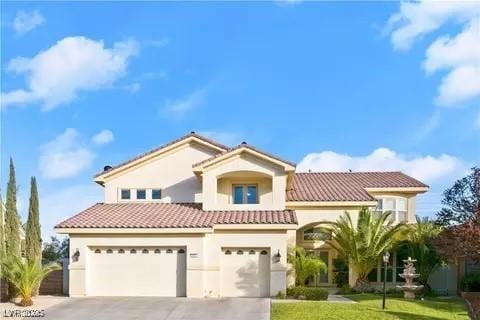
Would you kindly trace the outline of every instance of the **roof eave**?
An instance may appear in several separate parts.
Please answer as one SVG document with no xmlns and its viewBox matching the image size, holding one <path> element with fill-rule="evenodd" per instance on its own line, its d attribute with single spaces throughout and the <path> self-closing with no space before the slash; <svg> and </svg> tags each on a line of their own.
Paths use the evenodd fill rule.
<svg viewBox="0 0 480 320">
<path fill-rule="evenodd" d="M 371 187 L 363 188 L 368 192 L 374 192 L 372 193 L 379 192 L 390 192 L 411 193 L 416 194 L 428 192 L 429 188 L 428 186 L 425 186 L 421 187 Z"/>
<path fill-rule="evenodd" d="M 233 156 L 238 155 L 245 152 L 280 166 L 283 167 L 286 172 L 295 172 L 296 167 L 291 163 L 284 161 L 278 159 L 262 153 L 252 149 L 246 146 L 243 146 L 217 157 L 213 157 L 212 159 L 208 160 L 208 159 L 200 163 L 196 164 L 192 166 L 193 171 L 197 173 L 201 173 L 208 169 L 209 167 L 226 160 Z"/>
<path fill-rule="evenodd" d="M 135 166 L 168 151 L 173 150 L 185 144 L 193 142 L 203 145 L 220 152 L 223 152 L 227 150 L 226 147 L 223 147 L 217 144 L 215 144 L 196 134 L 191 134 L 186 136 L 182 139 L 170 145 L 168 145 L 159 148 L 152 153 L 148 153 L 136 159 L 127 161 L 107 171 L 102 172 L 97 174 L 93 177 L 95 182 L 101 185 L 105 182 L 106 178 L 117 174 L 127 169 Z"/>
<path fill-rule="evenodd" d="M 343 201 L 298 201 L 286 200 L 286 208 L 311 207 L 373 207 L 377 206 L 377 200 L 359 201 L 355 201 L 357 200 L 351 201 L 347 200 Z"/>
<path fill-rule="evenodd" d="M 209 227 L 189 228 L 126 228 L 103 228 L 97 227 L 93 228 L 79 227 L 55 227 L 54 229 L 56 233 L 61 234 L 157 234 L 190 233 L 212 233 L 213 229 Z"/>
</svg>

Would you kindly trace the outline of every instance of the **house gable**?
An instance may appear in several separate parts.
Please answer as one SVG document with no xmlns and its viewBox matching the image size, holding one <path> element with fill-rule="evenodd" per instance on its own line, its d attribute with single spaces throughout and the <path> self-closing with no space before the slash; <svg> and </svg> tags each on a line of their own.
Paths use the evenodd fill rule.
<svg viewBox="0 0 480 320">
<path fill-rule="evenodd" d="M 202 146 L 207 150 L 211 151 L 211 156 L 227 151 L 229 148 L 209 139 L 197 134 L 192 131 L 191 133 L 164 145 L 149 151 L 143 154 L 128 160 L 120 164 L 103 171 L 94 176 L 94 181 L 102 185 L 108 178 L 116 176 L 126 170 L 133 168 L 138 167 L 151 160 L 183 147 L 186 145 L 197 145 Z"/>
<path fill-rule="evenodd" d="M 250 156 L 270 163 L 283 168 L 285 171 L 292 172 L 295 170 L 295 164 L 265 152 L 259 150 L 245 143 L 242 143 L 236 147 L 218 154 L 215 156 L 193 165 L 193 170 L 196 172 L 202 172 L 213 166 L 226 161 L 234 157 L 249 155 Z"/>
<path fill-rule="evenodd" d="M 158 151 L 148 156 L 135 160 L 132 164 L 119 167 L 113 172 L 109 171 L 100 177 L 97 177 L 97 182 L 101 182 L 105 189 L 105 202 L 110 203 L 135 201 L 144 202 L 201 202 L 202 187 L 200 179 L 192 172 L 192 164 L 214 156 L 219 150 L 199 141 L 195 136 L 190 139 L 186 139 L 176 144 Z M 130 195 L 129 199 L 123 199 L 121 195 L 122 190 L 129 190 Z M 161 199 L 153 199 L 153 190 L 160 190 L 161 195 Z M 139 189 L 145 191 L 145 199 L 141 199 L 137 198 L 137 193 Z"/>
</svg>

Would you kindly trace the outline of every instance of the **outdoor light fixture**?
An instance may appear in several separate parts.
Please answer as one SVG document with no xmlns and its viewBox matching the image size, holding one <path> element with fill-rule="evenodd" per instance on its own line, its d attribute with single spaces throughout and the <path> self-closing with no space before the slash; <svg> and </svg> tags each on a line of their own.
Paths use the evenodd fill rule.
<svg viewBox="0 0 480 320">
<path fill-rule="evenodd" d="M 273 254 L 272 261 L 276 263 L 280 262 L 281 255 L 279 250 L 277 250 L 277 252 Z"/>
<path fill-rule="evenodd" d="M 384 271 L 383 288 L 383 294 L 382 309 L 385 309 L 386 291 L 387 269 L 390 256 L 390 255 L 388 251 L 386 251 L 383 256 L 384 267 Z"/>
<path fill-rule="evenodd" d="M 72 256 L 72 260 L 73 262 L 77 262 L 78 261 L 80 256 L 80 252 L 78 248 L 77 248 Z"/>
</svg>

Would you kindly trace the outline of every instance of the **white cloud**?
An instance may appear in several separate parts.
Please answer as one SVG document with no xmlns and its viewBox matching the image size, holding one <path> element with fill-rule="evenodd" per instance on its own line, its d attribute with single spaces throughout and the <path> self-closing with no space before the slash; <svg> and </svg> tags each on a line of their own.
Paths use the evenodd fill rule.
<svg viewBox="0 0 480 320">
<path fill-rule="evenodd" d="M 454 68 L 465 64 L 470 65 L 476 65 L 480 64 L 480 27 L 479 20 L 477 19 L 473 22 L 468 24 L 463 30 L 463 31 L 453 38 L 449 36 L 442 36 L 434 41 L 427 50 L 426 55 L 426 59 L 424 63 L 424 67 L 427 72 L 432 72 L 443 69 Z"/>
<path fill-rule="evenodd" d="M 468 166 L 459 158 L 445 154 L 436 157 L 431 155 L 412 157 L 397 153 L 389 148 L 378 148 L 368 155 L 364 156 L 352 156 L 345 154 L 341 154 L 331 151 L 325 151 L 317 153 L 311 153 L 305 156 L 297 166 L 297 170 L 302 171 L 346 171 L 350 170 L 357 171 L 401 171 L 427 183 L 435 182 L 450 177 L 457 177 L 468 170 Z"/>
<path fill-rule="evenodd" d="M 402 2 L 398 13 L 394 14 L 389 20 L 388 27 L 391 31 L 391 40 L 395 49 L 405 50 L 410 48 L 415 41 L 426 34 L 436 31 L 448 22 L 458 23 L 464 26 L 462 31 L 458 32 L 455 36 L 445 35 L 439 37 L 428 47 L 423 65 L 426 72 L 431 73 L 441 71 L 447 72 L 438 89 L 438 94 L 436 98 L 436 104 L 443 106 L 453 106 L 480 97 L 480 2 L 476 1 L 420 1 L 418 2 Z"/>
<path fill-rule="evenodd" d="M 440 70 L 446 70 L 450 72 L 442 81 L 437 99 L 438 104 L 443 105 L 454 105 L 473 98 L 480 95 L 480 18 L 469 23 L 456 37 L 443 36 L 434 41 L 427 50 L 424 65 L 425 70 L 430 73 Z"/>
<path fill-rule="evenodd" d="M 93 136 L 92 140 L 95 144 L 100 145 L 108 144 L 114 140 L 114 134 L 109 130 L 105 129 Z"/>
<path fill-rule="evenodd" d="M 60 135 L 51 141 L 41 147 L 41 153 L 39 162 L 39 166 L 42 176 L 47 179 L 60 179 L 74 176 L 90 166 L 95 156 L 95 155 L 88 147 L 83 144 L 77 131 L 72 128 L 68 128 Z"/>
<path fill-rule="evenodd" d="M 82 36 L 64 38 L 46 50 L 39 53 L 31 58 L 18 57 L 11 60 L 8 65 L 8 70 L 17 74 L 25 74 L 27 85 L 27 89 L 18 89 L 1 94 L 2 107 L 32 103 L 43 103 L 43 110 L 50 110 L 60 105 L 72 101 L 82 91 L 92 91 L 111 86 L 117 79 L 126 73 L 129 60 L 133 55 L 137 54 L 138 48 L 136 42 L 132 40 L 115 43 L 111 49 L 105 47 L 103 41 L 95 41 Z"/>
<path fill-rule="evenodd" d="M 180 99 L 172 100 L 168 100 L 165 102 L 164 109 L 167 112 L 173 114 L 182 114 L 195 108 L 199 106 L 204 102 L 206 93 L 206 89 L 200 89 L 193 92 L 188 96 L 184 98 Z"/>
<path fill-rule="evenodd" d="M 465 23 L 476 17 L 480 14 L 480 3 L 475 1 L 434 1 L 425 0 L 416 2 L 404 1 L 400 4 L 399 12 L 391 16 L 386 27 L 391 30 L 391 40 L 395 49 L 404 50 L 409 49 L 416 40 L 423 36 L 440 28 L 442 25 L 451 20 L 461 23 Z"/>
<path fill-rule="evenodd" d="M 197 133 L 215 141 L 217 141 L 228 146 L 232 146 L 240 144 L 242 140 L 242 136 L 237 133 L 232 132 L 220 131 L 200 131 Z"/>
<path fill-rule="evenodd" d="M 44 17 L 36 10 L 31 12 L 21 11 L 17 12 L 13 22 L 13 28 L 17 34 L 22 35 L 31 31 L 37 27 L 43 25 L 46 21 Z"/>
<path fill-rule="evenodd" d="M 40 219 L 43 239 L 49 241 L 50 236 L 54 235 L 54 226 L 62 221 L 102 200 L 103 193 L 100 187 L 92 183 L 87 185 L 75 185 L 64 188 L 56 188 L 49 192 L 43 191 L 40 184 Z"/>
</svg>

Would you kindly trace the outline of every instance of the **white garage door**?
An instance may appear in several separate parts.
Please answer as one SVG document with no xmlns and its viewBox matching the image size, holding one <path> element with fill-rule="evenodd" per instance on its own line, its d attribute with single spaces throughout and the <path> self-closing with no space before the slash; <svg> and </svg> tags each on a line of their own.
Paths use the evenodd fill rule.
<svg viewBox="0 0 480 320">
<path fill-rule="evenodd" d="M 90 258 L 87 265 L 87 294 L 91 296 L 164 296 L 169 297 L 186 296 L 186 256 L 184 248 L 166 247 L 97 247 L 91 249 Z"/>
<path fill-rule="evenodd" d="M 248 248 L 223 248 L 221 254 L 221 295 L 225 297 L 265 297 L 270 296 L 270 253 L 268 249 Z"/>
</svg>

